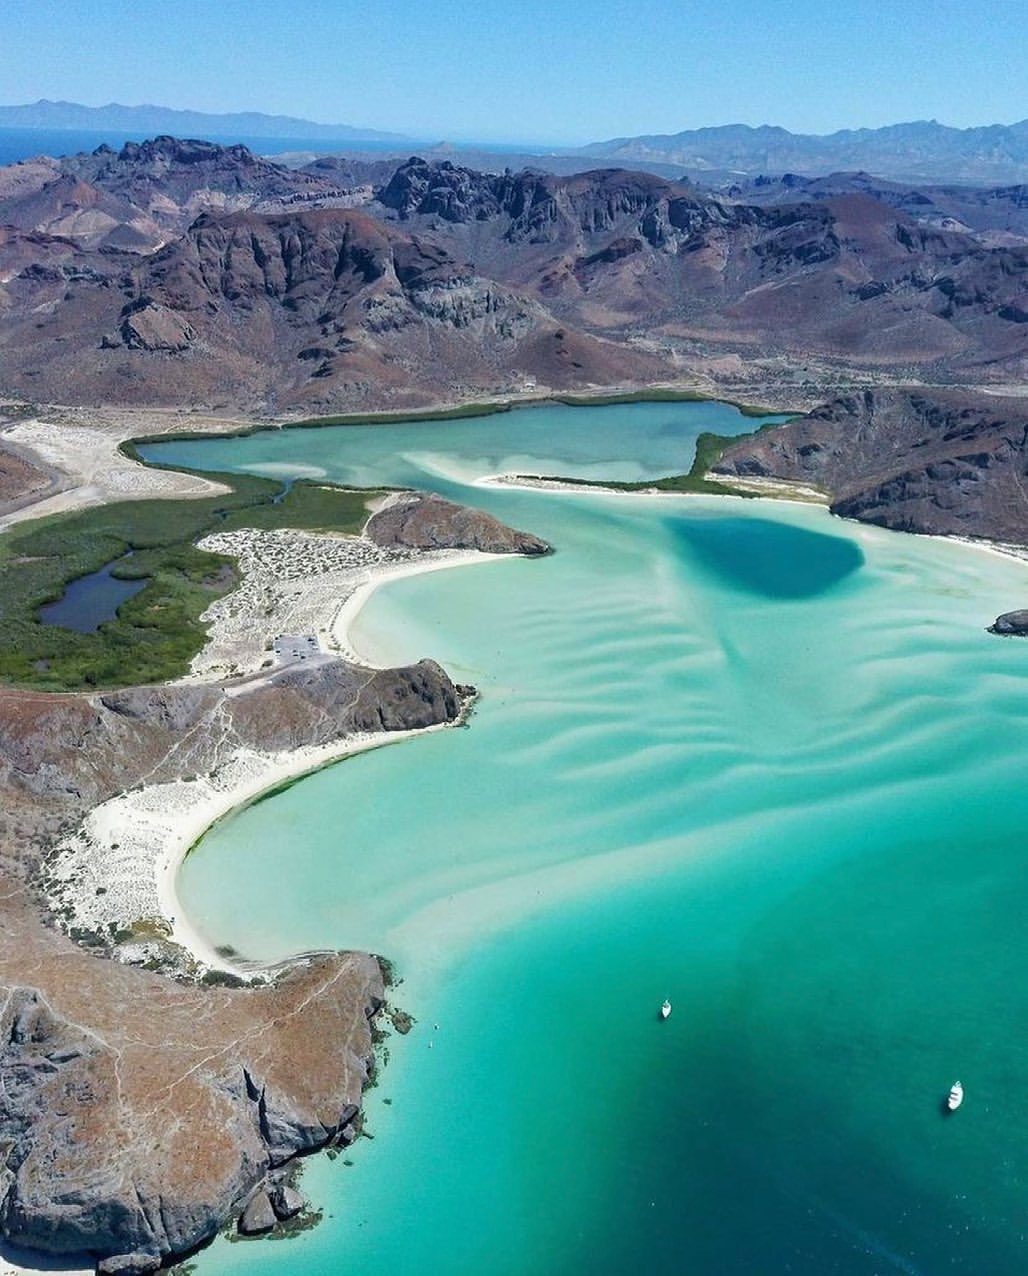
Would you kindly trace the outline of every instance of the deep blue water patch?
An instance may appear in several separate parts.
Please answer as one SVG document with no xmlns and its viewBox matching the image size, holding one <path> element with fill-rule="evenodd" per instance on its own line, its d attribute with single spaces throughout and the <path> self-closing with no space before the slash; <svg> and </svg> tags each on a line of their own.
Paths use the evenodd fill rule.
<svg viewBox="0 0 1028 1276">
<path fill-rule="evenodd" d="M 109 563 L 100 570 L 70 582 L 61 598 L 42 607 L 39 612 L 39 618 L 43 623 L 62 627 L 82 633 L 95 633 L 103 623 L 114 619 L 120 606 L 140 592 L 149 583 L 149 578 L 121 579 L 111 574 L 120 560 Z"/>
<path fill-rule="evenodd" d="M 821 595 L 858 570 L 864 563 L 863 551 L 851 541 L 760 518 L 671 517 L 666 522 L 680 549 L 697 565 L 731 587 L 774 600 L 805 599 Z"/>
</svg>

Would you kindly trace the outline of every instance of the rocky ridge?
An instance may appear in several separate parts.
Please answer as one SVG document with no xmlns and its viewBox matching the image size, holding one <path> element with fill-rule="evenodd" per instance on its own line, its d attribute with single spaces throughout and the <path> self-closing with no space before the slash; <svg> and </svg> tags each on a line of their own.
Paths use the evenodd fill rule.
<svg viewBox="0 0 1028 1276">
<path fill-rule="evenodd" d="M 997 124 L 963 129 L 948 127 L 933 120 L 919 120 L 872 129 L 847 129 L 824 135 L 798 134 L 777 126 L 728 125 L 689 130 L 674 134 L 618 138 L 595 143 L 583 148 L 586 153 L 625 163 L 646 159 L 678 163 L 693 171 L 718 170 L 754 174 L 790 172 L 816 175 L 847 169 L 867 169 L 891 178 L 974 183 L 1022 181 L 1028 173 L 1028 119 L 1009 125 Z"/>
<path fill-rule="evenodd" d="M 712 469 L 715 474 L 739 477 L 776 478 L 813 486 L 829 494 L 833 513 L 901 531 L 973 537 L 1019 545 L 1028 544 L 1028 400 L 969 394 L 958 390 L 869 390 L 842 396 L 782 427 L 729 446 Z"/>
<path fill-rule="evenodd" d="M 0 344 L 7 394 L 82 402 L 236 404 L 272 412 L 418 406 L 538 387 L 556 390 L 742 376 L 747 367 L 781 377 L 815 365 L 843 380 L 1014 382 L 1028 367 L 1028 244 L 1017 190 L 921 193 L 857 176 L 720 195 L 650 174 L 608 168 L 563 177 L 531 170 L 494 174 L 412 156 L 372 189 L 374 171 L 319 162 L 297 172 L 234 149 L 161 138 L 119 152 L 0 169 Z M 144 235 L 132 248 L 124 235 Z"/>
</svg>

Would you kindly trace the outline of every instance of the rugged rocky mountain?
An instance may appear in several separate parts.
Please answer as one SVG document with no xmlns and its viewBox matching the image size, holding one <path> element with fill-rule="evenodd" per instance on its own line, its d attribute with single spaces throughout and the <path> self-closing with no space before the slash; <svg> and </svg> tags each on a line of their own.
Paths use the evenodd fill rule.
<svg viewBox="0 0 1028 1276">
<path fill-rule="evenodd" d="M 658 375 L 659 360 L 562 327 L 540 302 L 478 271 L 449 244 L 392 229 L 356 210 L 324 209 L 269 216 L 247 213 L 199 217 L 183 236 L 141 263 L 87 254 L 51 255 L 47 264 L 23 269 L 5 287 L 6 312 L 0 319 L 0 340 L 7 387 L 30 395 L 92 401 L 235 403 L 240 406 L 418 403 L 501 385 L 531 368 L 557 386 Z M 24 244 L 14 239 L 7 252 L 23 256 Z"/>
<path fill-rule="evenodd" d="M 0 1230 L 10 1242 L 55 1254 L 89 1251 L 110 1271 L 146 1271 L 208 1239 L 282 1162 L 336 1139 L 350 1140 L 371 1053 L 369 1019 L 383 996 L 380 970 L 372 957 L 350 953 L 306 961 L 272 987 L 234 990 L 189 986 L 92 956 L 41 924 L 26 890 L 49 838 L 73 824 L 95 805 L 133 785 L 210 772 L 241 748 L 272 750 L 328 742 L 355 730 L 400 730 L 453 720 L 461 697 L 443 671 L 433 662 L 378 672 L 336 662 L 283 672 L 228 695 L 217 686 L 177 685 L 87 695 L 43 695 L 0 690 L 0 892 L 4 898 L 0 943 L 0 1080 L 5 1098 L 0 1115 Z"/>
<path fill-rule="evenodd" d="M 552 552 L 552 547 L 534 535 L 509 528 L 491 515 L 452 503 L 432 493 L 396 493 L 368 520 L 364 534 L 381 546 L 416 546 L 424 548 L 472 549 L 488 553 L 514 553 L 534 557 Z"/>
<path fill-rule="evenodd" d="M 713 470 L 718 474 L 780 478 L 817 486 L 830 496 L 833 513 L 903 531 L 970 536 L 1017 544 L 1028 544 L 1028 401 L 944 390 L 871 390 L 839 398 L 784 426 L 727 448 Z"/>
<path fill-rule="evenodd" d="M 693 172 L 712 169 L 752 174 L 790 172 L 815 175 L 856 168 L 899 180 L 980 183 L 1024 182 L 1028 177 L 1028 119 L 1015 124 L 962 129 L 946 127 L 935 121 L 919 121 L 872 129 L 842 130 L 825 136 L 794 134 L 781 127 L 733 125 L 684 131 L 675 134 L 617 138 L 583 147 L 583 152 L 628 165 L 640 159 L 679 163 Z"/>
<path fill-rule="evenodd" d="M 175 213 L 213 203 L 157 251 L 141 254 L 46 232 L 32 218 L 0 234 L 0 390 L 30 398 L 147 403 L 194 401 L 209 406 L 326 411 L 469 398 L 532 384 L 557 389 L 720 376 L 753 360 L 765 366 L 829 365 L 837 376 L 870 371 L 897 379 L 1011 381 L 1028 369 L 1028 246 L 1011 232 L 1002 243 L 983 242 L 980 232 L 951 229 L 939 199 L 927 206 L 875 184 L 843 183 L 786 203 L 743 203 L 649 174 L 604 170 L 565 177 L 535 172 L 492 174 L 411 158 L 394 171 L 373 200 L 351 188 L 349 208 L 329 177 L 294 173 L 224 148 L 160 140 L 117 156 L 90 155 L 31 198 L 19 185 L 21 209 L 76 182 L 104 193 L 88 215 L 99 217 L 114 199 L 141 209 L 140 189 L 176 191 Z M 983 203 L 982 225 L 1018 204 L 1014 193 Z M 254 200 L 252 207 L 226 213 L 233 200 Z"/>
<path fill-rule="evenodd" d="M 183 232 L 198 215 L 215 210 L 229 212 L 253 208 L 274 211 L 294 204 L 350 202 L 350 187 L 337 171 L 295 171 L 259 158 L 242 145 L 224 146 L 205 141 L 160 136 L 142 143 L 127 142 L 118 152 L 104 145 L 93 152 L 57 159 L 37 158 L 0 169 L 0 224 L 19 230 L 64 237 L 86 249 L 112 248 L 140 253 L 152 252 Z"/>
<path fill-rule="evenodd" d="M 997 187 L 912 185 L 888 181 L 863 172 L 832 174 L 826 177 L 810 178 L 788 173 L 778 177 L 761 176 L 744 183 L 734 182 L 723 191 L 731 200 L 763 206 L 794 203 L 801 201 L 821 202 L 846 195 L 863 194 L 881 202 L 926 226 L 969 233 L 989 247 L 1008 247 L 1028 244 L 1028 184 Z"/>
</svg>

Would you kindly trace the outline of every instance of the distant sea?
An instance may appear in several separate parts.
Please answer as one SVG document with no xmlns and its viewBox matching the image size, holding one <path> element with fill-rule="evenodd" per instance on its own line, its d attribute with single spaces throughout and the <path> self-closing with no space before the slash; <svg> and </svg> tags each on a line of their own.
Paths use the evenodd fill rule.
<svg viewBox="0 0 1028 1276">
<path fill-rule="evenodd" d="M 117 151 L 128 141 L 143 142 L 148 135 L 98 131 L 26 129 L 0 129 L 0 166 L 43 154 L 57 157 L 92 151 L 104 143 Z M 391 153 L 416 152 L 419 145 L 424 149 L 425 143 L 346 139 L 335 141 L 320 139 L 259 137 L 232 135 L 228 136 L 209 136 L 204 139 L 228 146 L 241 143 L 257 154 L 273 155 L 285 152 L 314 151 L 321 155 L 351 151 Z"/>
<path fill-rule="evenodd" d="M 105 143 L 117 151 L 128 141 L 142 142 L 154 134 L 80 130 L 15 129 L 0 128 L 0 165 L 6 165 L 43 154 L 58 157 L 90 152 Z M 374 140 L 289 137 L 282 138 L 234 135 L 205 135 L 204 139 L 226 146 L 242 143 L 258 155 L 273 156 L 284 153 L 310 151 L 320 154 L 334 154 L 351 152 L 408 155 L 434 150 L 443 143 L 423 140 Z M 553 147 L 521 143 L 461 142 L 453 148 L 459 152 L 480 152 L 519 155 L 550 153 Z"/>
</svg>

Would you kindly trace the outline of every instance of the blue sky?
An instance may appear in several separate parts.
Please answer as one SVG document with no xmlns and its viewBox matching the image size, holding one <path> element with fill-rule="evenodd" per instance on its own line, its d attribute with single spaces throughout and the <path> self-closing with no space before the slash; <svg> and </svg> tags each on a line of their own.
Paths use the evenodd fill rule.
<svg viewBox="0 0 1028 1276">
<path fill-rule="evenodd" d="M 273 0 L 4 0 L 0 13 L 0 103 L 59 98 L 90 104 L 147 102 L 210 111 L 255 110 L 399 131 L 427 140 L 479 140 L 565 144 L 734 122 L 780 124 L 794 131 L 819 132 L 929 118 L 957 126 L 1013 121 L 1028 117 L 1028 0 L 843 0 L 722 0 L 718 3 L 681 0 L 394 0 Z"/>
</svg>

